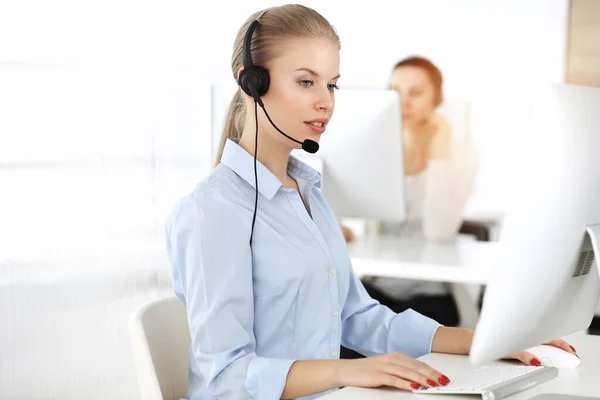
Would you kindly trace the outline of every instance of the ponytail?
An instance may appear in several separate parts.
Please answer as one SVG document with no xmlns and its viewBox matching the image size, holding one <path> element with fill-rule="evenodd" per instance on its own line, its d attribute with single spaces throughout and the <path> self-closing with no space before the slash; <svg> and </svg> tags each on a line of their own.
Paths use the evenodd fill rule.
<svg viewBox="0 0 600 400">
<path fill-rule="evenodd" d="M 219 144 L 217 154 L 215 160 L 215 167 L 220 163 L 224 148 L 227 139 L 237 139 L 241 138 L 245 116 L 245 107 L 242 96 L 241 89 L 238 89 L 233 97 L 227 112 L 224 122 L 223 132 Z"/>
</svg>

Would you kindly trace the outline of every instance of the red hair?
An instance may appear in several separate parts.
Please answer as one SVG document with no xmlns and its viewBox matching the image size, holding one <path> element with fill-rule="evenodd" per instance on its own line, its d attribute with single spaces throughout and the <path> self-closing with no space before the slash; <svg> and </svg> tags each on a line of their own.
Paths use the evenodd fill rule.
<svg viewBox="0 0 600 400">
<path fill-rule="evenodd" d="M 426 72 L 433 87 L 435 92 L 435 106 L 439 106 L 443 100 L 443 78 L 441 72 L 437 66 L 427 59 L 417 56 L 412 56 L 402 60 L 395 64 L 393 71 L 400 67 L 409 66 L 419 68 Z"/>
</svg>

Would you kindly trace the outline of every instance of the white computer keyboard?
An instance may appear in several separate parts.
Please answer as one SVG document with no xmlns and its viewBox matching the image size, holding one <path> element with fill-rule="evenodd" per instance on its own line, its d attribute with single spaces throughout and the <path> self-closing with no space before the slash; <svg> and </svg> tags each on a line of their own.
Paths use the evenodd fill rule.
<svg viewBox="0 0 600 400">
<path fill-rule="evenodd" d="M 423 388 L 412 392 L 423 394 L 480 394 L 485 398 L 489 398 L 499 399 L 526 389 L 554 378 L 559 373 L 555 368 L 527 366 L 523 365 L 516 366 L 486 366 L 472 369 L 467 372 L 463 372 L 452 374 L 451 371 L 445 371 L 446 375 L 450 378 L 451 382 L 446 386 L 440 386 L 432 388 Z"/>
</svg>

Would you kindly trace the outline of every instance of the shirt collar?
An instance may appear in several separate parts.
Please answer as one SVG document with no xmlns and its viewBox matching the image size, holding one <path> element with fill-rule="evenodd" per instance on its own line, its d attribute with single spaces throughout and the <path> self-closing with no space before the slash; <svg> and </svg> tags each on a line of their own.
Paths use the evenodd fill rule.
<svg viewBox="0 0 600 400">
<path fill-rule="evenodd" d="M 227 139 L 222 155 L 221 162 L 243 179 L 255 189 L 254 168 L 254 158 L 238 144 L 239 139 Z M 294 179 L 300 184 L 299 180 L 304 180 L 312 186 L 321 187 L 321 174 L 317 171 L 295 157 L 290 155 L 288 160 L 287 171 L 288 175 Z M 282 182 L 266 167 L 257 159 L 257 173 L 259 185 L 259 192 L 268 199 L 270 200 L 282 186 Z"/>
</svg>

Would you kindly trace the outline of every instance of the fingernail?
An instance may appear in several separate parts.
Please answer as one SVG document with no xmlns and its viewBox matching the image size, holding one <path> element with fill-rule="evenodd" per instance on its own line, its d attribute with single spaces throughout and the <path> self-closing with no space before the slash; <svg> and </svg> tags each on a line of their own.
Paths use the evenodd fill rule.
<svg viewBox="0 0 600 400">
<path fill-rule="evenodd" d="M 437 385 L 434 381 L 430 380 L 427 380 L 427 384 L 432 387 L 436 387 Z"/>
<path fill-rule="evenodd" d="M 420 387 L 421 386 L 415 383 L 414 383 L 410 385 L 412 386 L 411 387 L 416 390 L 418 390 Z"/>
<path fill-rule="evenodd" d="M 534 366 L 540 366 L 541 364 L 541 362 L 537 359 L 535 358 L 531 360 L 531 364 Z"/>
<path fill-rule="evenodd" d="M 442 377 L 438 379 L 438 381 L 442 386 L 446 386 L 450 381 L 449 378 L 444 375 L 442 375 Z"/>
<path fill-rule="evenodd" d="M 575 352 L 576 354 L 576 349 L 572 346 L 570 346 L 570 347 L 574 354 Z"/>
</svg>

